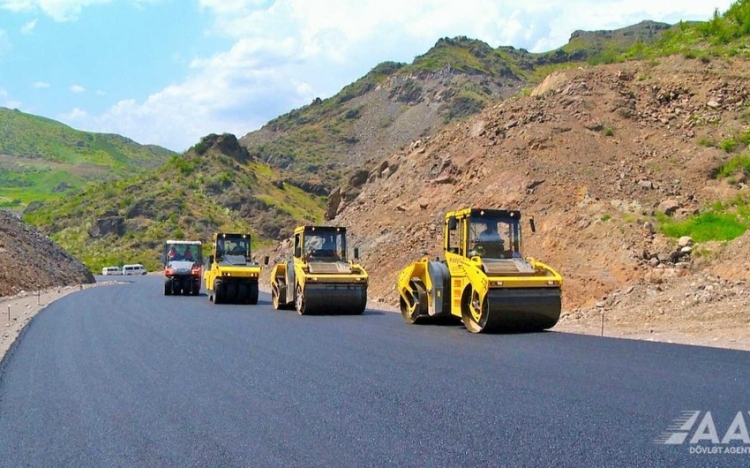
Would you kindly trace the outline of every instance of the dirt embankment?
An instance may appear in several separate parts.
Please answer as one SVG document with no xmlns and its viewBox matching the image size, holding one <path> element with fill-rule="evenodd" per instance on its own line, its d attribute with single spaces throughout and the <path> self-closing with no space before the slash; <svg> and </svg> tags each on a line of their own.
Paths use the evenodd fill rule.
<svg viewBox="0 0 750 468">
<path fill-rule="evenodd" d="M 23 222 L 12 213 L 0 209 L 0 296 L 14 295 L 26 291 L 37 291 L 54 287 L 94 283 L 95 279 L 88 269 L 82 262 L 72 256 L 34 228 Z"/>
<path fill-rule="evenodd" d="M 565 71 L 554 76 L 529 96 L 508 100 L 465 122 L 452 125 L 432 137 L 417 141 L 381 161 L 360 179 L 353 198 L 338 200 L 331 223 L 349 227 L 351 245 L 359 247 L 371 277 L 370 297 L 389 308 L 397 305 L 396 277 L 402 267 L 421 256 L 440 257 L 442 221 L 444 212 L 469 205 L 521 209 L 526 217 L 536 218 L 537 233 L 526 228 L 525 252 L 559 269 L 565 278 L 564 299 L 565 317 L 557 327 L 570 330 L 598 329 L 604 309 L 606 331 L 652 339 L 667 333 L 684 334 L 689 343 L 750 339 L 750 309 L 744 301 L 750 276 L 750 245 L 746 236 L 729 242 L 691 243 L 686 247 L 656 231 L 657 214 L 682 219 L 718 202 L 749 194 L 744 174 L 718 181 L 713 177 L 718 166 L 736 154 L 721 149 L 719 143 L 747 130 L 750 89 L 745 78 L 750 72 L 750 60 L 704 62 L 669 56 L 657 62 L 637 62 Z M 270 254 L 277 259 L 286 255 L 282 246 Z"/>
</svg>

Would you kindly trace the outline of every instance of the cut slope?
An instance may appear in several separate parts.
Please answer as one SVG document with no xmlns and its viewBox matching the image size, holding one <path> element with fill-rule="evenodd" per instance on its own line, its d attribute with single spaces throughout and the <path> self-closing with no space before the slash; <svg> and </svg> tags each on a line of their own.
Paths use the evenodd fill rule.
<svg viewBox="0 0 750 468">
<path fill-rule="evenodd" d="M 95 282 L 94 278 L 83 264 L 34 228 L 21 221 L 14 215 L 4 210 L 0 210 L 0 296 L 12 295 L 24 291 L 37 291 L 51 287 L 83 284 Z"/>
<path fill-rule="evenodd" d="M 719 142 L 745 129 L 747 89 L 743 76 L 750 70 L 750 63 L 742 60 L 705 62 L 670 56 L 660 64 L 635 62 L 569 71 L 543 94 L 505 101 L 468 122 L 455 124 L 432 138 L 415 142 L 407 151 L 397 152 L 375 168 L 355 199 L 341 205 L 333 222 L 347 225 L 357 237 L 372 277 L 372 295 L 394 305 L 397 299 L 394 288 L 398 270 L 423 254 L 439 256 L 443 212 L 466 205 L 519 208 L 537 220 L 538 233 L 526 232 L 527 252 L 559 269 L 566 279 L 564 302 L 566 309 L 594 304 L 600 297 L 632 280 L 645 277 L 653 269 L 647 262 L 668 264 L 677 240 L 650 232 L 647 224 L 659 225 L 659 214 L 686 217 L 718 200 L 730 200 L 745 188 L 736 180 L 714 180 L 716 169 L 734 155 L 704 142 L 710 140 Z"/>
</svg>

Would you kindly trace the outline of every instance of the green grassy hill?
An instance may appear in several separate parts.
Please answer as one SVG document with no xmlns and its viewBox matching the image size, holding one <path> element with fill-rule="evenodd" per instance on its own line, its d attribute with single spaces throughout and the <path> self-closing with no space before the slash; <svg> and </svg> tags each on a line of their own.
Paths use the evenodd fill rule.
<svg viewBox="0 0 750 468">
<path fill-rule="evenodd" d="M 157 168 L 163 164 L 175 153 L 157 146 L 144 146 L 118 135 L 78 131 L 56 121 L 0 107 L 0 207 L 20 210 L 30 203 L 58 198 L 71 189 L 80 188 L 92 180 L 114 180 Z"/>
<path fill-rule="evenodd" d="M 311 195 L 292 185 L 286 184 L 280 171 L 251 158 L 232 135 L 209 135 L 184 155 L 174 156 L 158 171 L 115 182 L 95 185 L 64 199 L 51 201 L 25 214 L 24 220 L 39 227 L 54 240 L 96 272 L 104 266 L 140 262 L 152 270 L 158 268 L 162 242 L 170 238 L 210 241 L 213 231 L 251 232 L 255 237 L 257 245 L 289 235 L 298 221 L 321 222 L 325 199 Z"/>
</svg>

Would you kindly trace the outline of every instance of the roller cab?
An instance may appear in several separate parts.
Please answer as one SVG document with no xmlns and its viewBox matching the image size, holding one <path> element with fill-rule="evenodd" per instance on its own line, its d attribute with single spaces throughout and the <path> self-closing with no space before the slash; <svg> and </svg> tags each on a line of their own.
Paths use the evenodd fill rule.
<svg viewBox="0 0 750 468">
<path fill-rule="evenodd" d="M 349 259 L 347 255 L 346 228 L 338 226 L 298 226 L 294 232 L 294 241 L 291 260 L 274 265 L 271 271 L 271 288 L 272 304 L 275 309 L 296 309 L 300 315 L 325 314 L 362 314 L 366 308 L 368 281 L 368 274 L 362 266 L 354 261 L 358 259 L 358 249 L 354 249 L 353 259 Z"/>
<path fill-rule="evenodd" d="M 228 303 L 239 304 L 257 304 L 259 293 L 259 279 L 262 265 L 252 260 L 251 251 L 251 236 L 247 233 L 220 233 L 214 233 L 212 245 L 213 253 L 209 256 L 204 277 L 205 287 L 210 301 L 216 304 Z"/>
<path fill-rule="evenodd" d="M 468 208 L 446 214 L 444 226 L 444 260 L 431 260 L 427 258 L 409 264 L 400 272 L 398 280 L 399 301 L 403 318 L 408 323 L 428 322 L 431 317 L 453 317 L 461 320 L 470 332 L 525 331 L 545 330 L 554 327 L 559 320 L 561 309 L 562 276 L 551 267 L 523 254 L 522 245 L 521 212 L 514 210 Z M 535 227 L 532 219 L 530 223 L 533 232 Z"/>
</svg>

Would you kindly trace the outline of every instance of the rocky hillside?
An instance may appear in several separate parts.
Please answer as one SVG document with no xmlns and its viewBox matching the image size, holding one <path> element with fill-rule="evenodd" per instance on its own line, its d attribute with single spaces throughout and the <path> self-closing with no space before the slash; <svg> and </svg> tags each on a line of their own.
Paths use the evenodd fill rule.
<svg viewBox="0 0 750 468">
<path fill-rule="evenodd" d="M 140 262 L 150 270 L 159 269 L 162 243 L 168 239 L 191 239 L 209 241 L 216 230 L 250 232 L 261 240 L 284 238 L 299 220 L 321 221 L 325 204 L 322 198 L 313 196 L 291 183 L 278 171 L 252 158 L 232 134 L 208 136 L 184 154 L 173 158 L 157 172 L 113 183 L 96 185 L 63 200 L 50 202 L 26 211 L 24 219 L 36 226 L 95 271 L 105 266 Z"/>
<path fill-rule="evenodd" d="M 750 247 L 746 236 L 737 238 L 750 224 L 750 193 L 745 182 L 750 170 L 747 146 L 750 141 L 750 87 L 745 78 L 750 70 L 750 61 L 742 59 L 704 61 L 673 56 L 653 61 L 580 68 L 552 74 L 527 97 L 512 98 L 486 110 L 474 118 L 448 127 L 433 137 L 415 140 L 409 147 L 381 160 L 358 178 L 356 195 L 329 210 L 336 216 L 331 223 L 349 226 L 371 275 L 371 296 L 390 306 L 397 304 L 396 277 L 401 267 L 423 255 L 440 256 L 442 216 L 448 210 L 470 205 L 517 208 L 536 220 L 537 233 L 526 230 L 526 252 L 559 269 L 565 278 L 564 309 L 570 313 L 588 308 L 614 308 L 616 293 L 636 284 L 662 295 L 655 287 L 701 271 L 739 282 L 732 296 L 745 289 L 750 278 Z M 680 301 L 672 300 L 672 310 L 683 310 Z M 741 323 L 750 323 L 746 308 Z M 720 300 L 719 290 L 710 300 Z"/>
<path fill-rule="evenodd" d="M 239 140 L 254 157 L 271 165 L 288 170 L 297 178 L 305 180 L 323 193 L 328 193 L 338 183 L 347 180 L 354 172 L 383 158 L 413 141 L 430 135 L 449 123 L 477 114 L 489 104 L 520 93 L 523 89 L 536 84 L 554 68 L 568 67 L 589 61 L 602 61 L 609 55 L 622 53 L 637 43 L 649 44 L 658 39 L 670 25 L 646 21 L 630 27 L 612 31 L 575 32 L 566 46 L 550 52 L 534 53 L 508 46 L 493 48 L 484 42 L 464 37 L 442 38 L 428 51 L 409 64 L 389 62 L 379 64 L 366 75 L 328 99 L 315 99 L 311 104 L 274 119 L 257 131 L 246 134 Z"/>
<path fill-rule="evenodd" d="M 482 42 L 465 38 L 440 39 L 432 50 L 409 65 L 389 62 L 378 65 L 366 75 L 327 100 L 316 99 L 310 104 L 273 120 L 261 128 L 242 137 L 240 141 L 253 156 L 274 166 L 285 169 L 301 179 L 313 179 L 325 194 L 342 178 L 341 173 L 381 158 L 412 140 L 433 133 L 448 121 L 475 114 L 495 99 L 516 93 L 525 81 L 505 60 L 510 55 L 500 53 Z"/>
<path fill-rule="evenodd" d="M 94 278 L 83 264 L 37 230 L 23 222 L 10 212 L 0 209 L 0 296 L 14 295 L 22 291 L 36 291 L 51 287 L 91 283 L 95 282 Z"/>
</svg>

